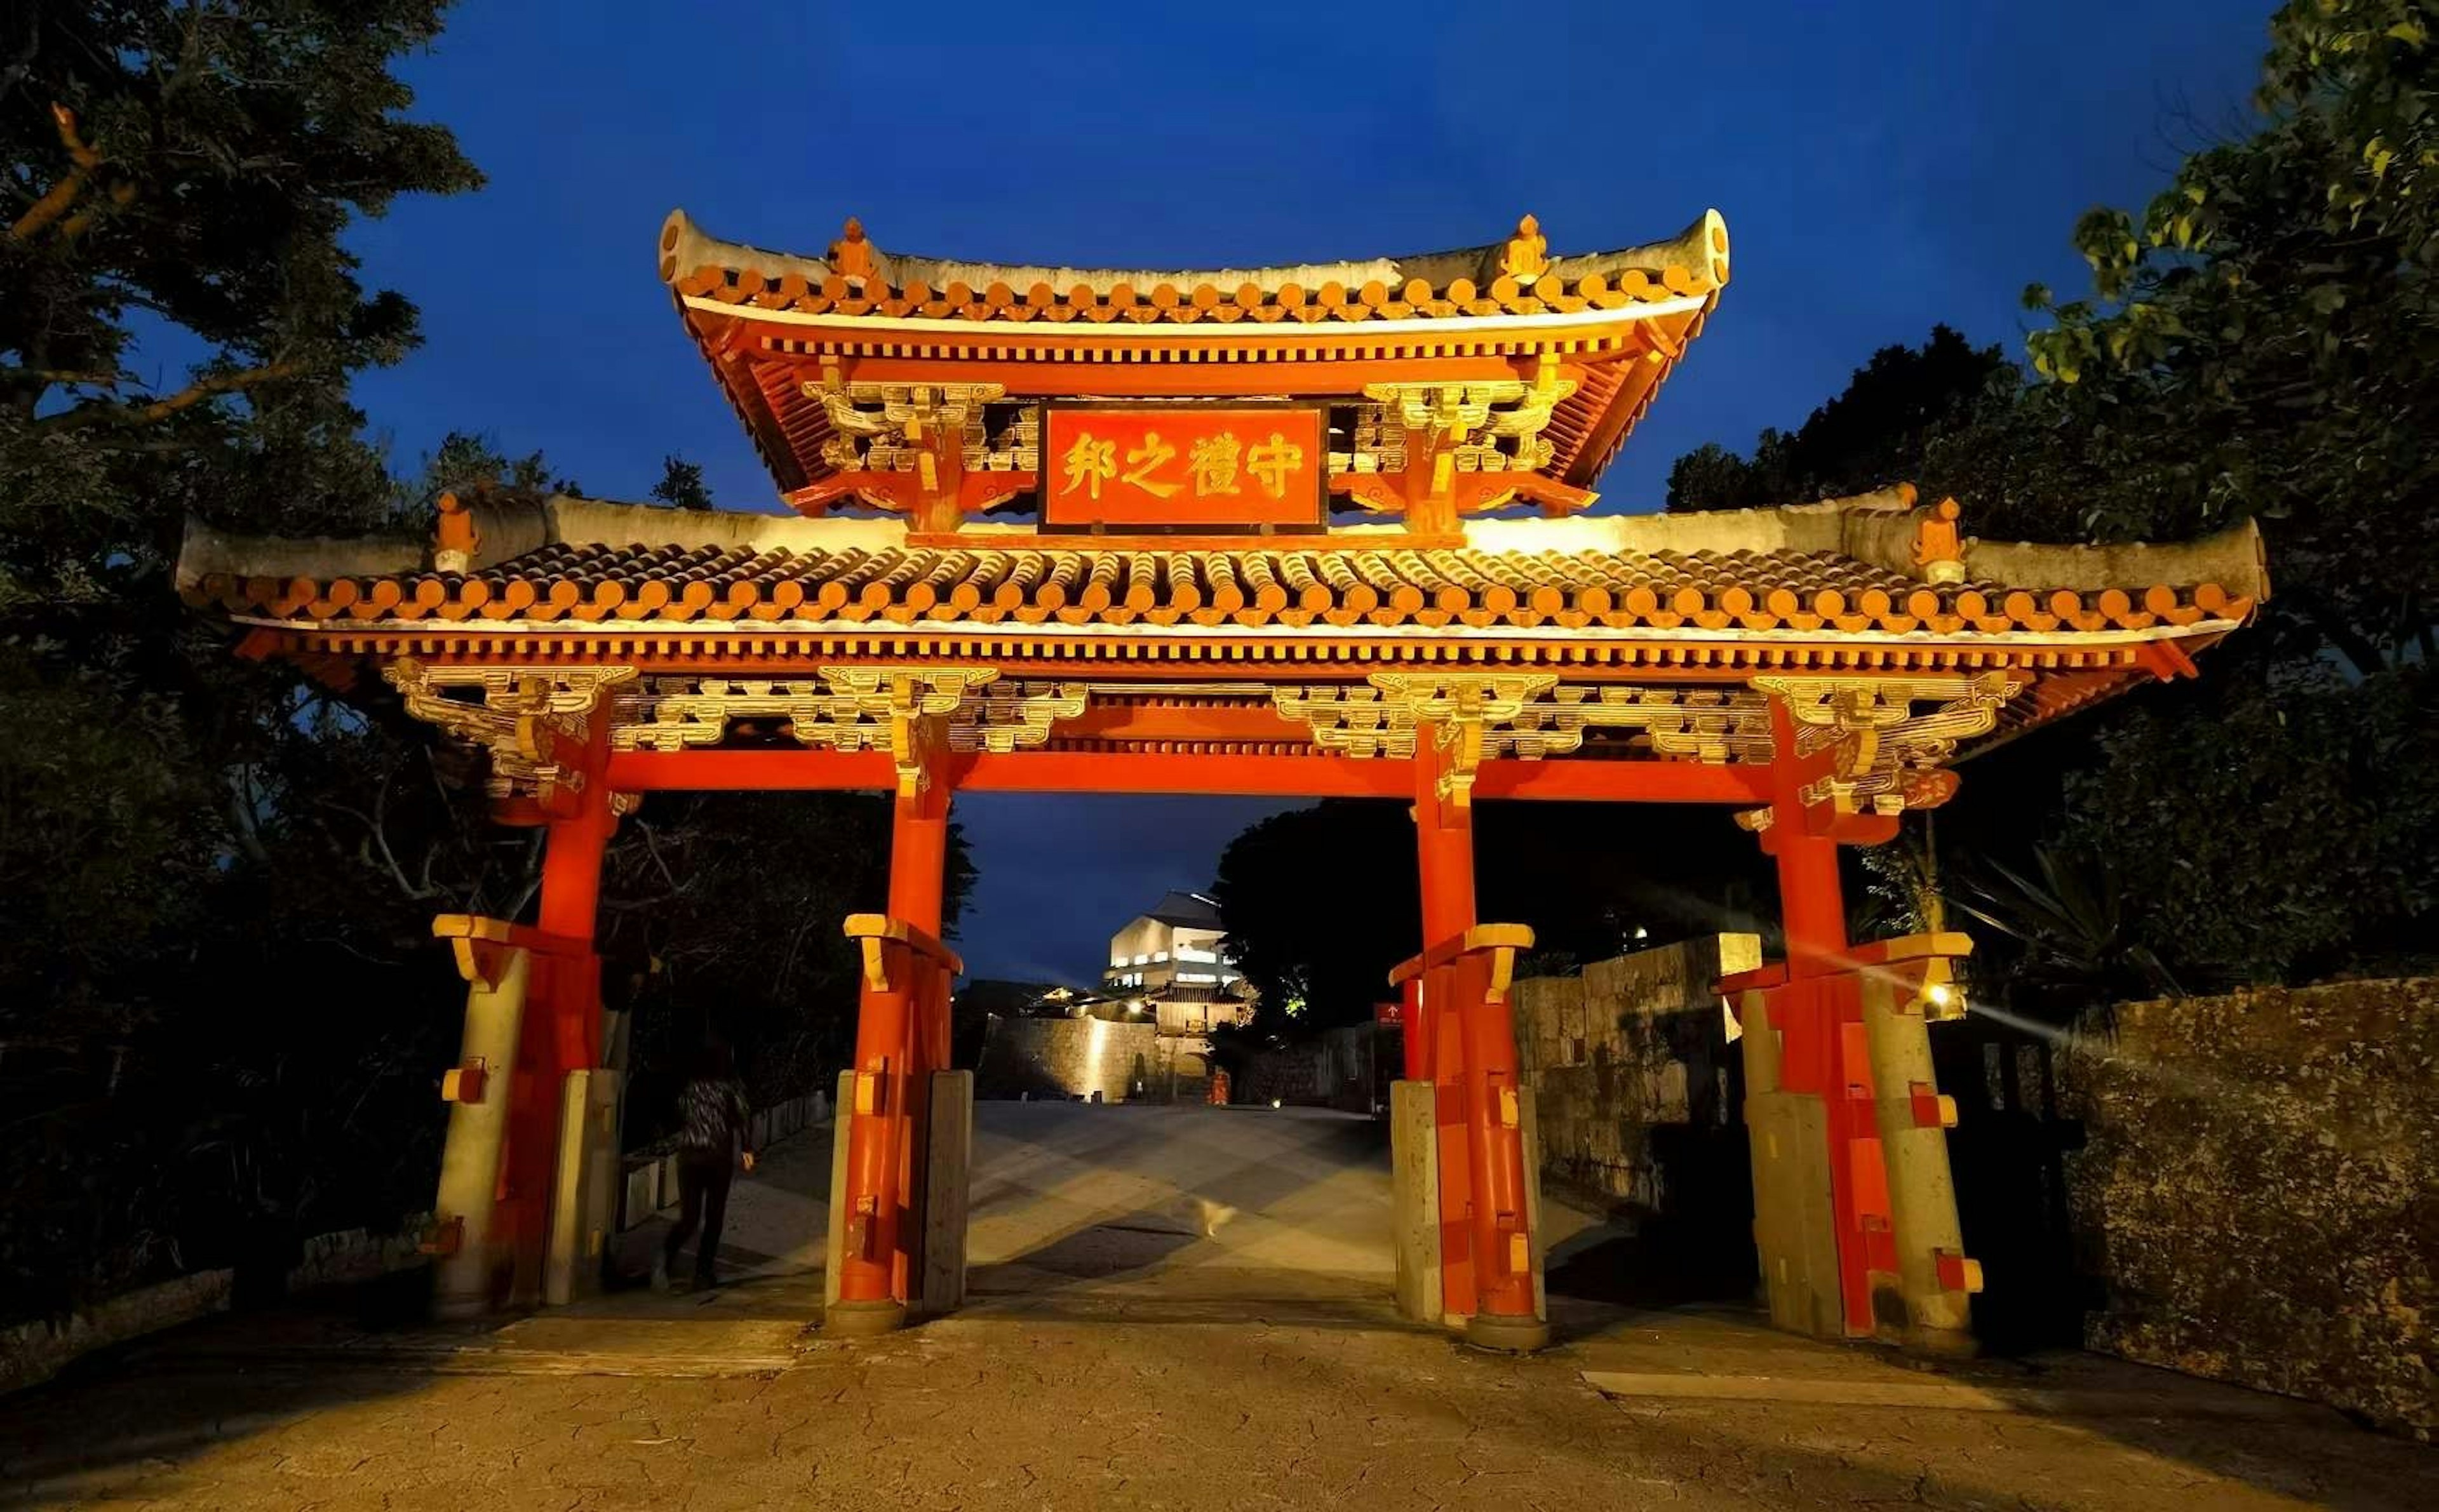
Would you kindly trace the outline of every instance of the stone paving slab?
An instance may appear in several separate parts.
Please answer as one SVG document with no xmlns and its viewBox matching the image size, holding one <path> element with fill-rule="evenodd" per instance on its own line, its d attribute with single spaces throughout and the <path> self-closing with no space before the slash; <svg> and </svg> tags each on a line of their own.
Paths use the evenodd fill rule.
<svg viewBox="0 0 2439 1512">
<path fill-rule="evenodd" d="M 827 1150 L 785 1146 L 737 1201 L 747 1279 L 703 1297 L 622 1292 L 567 1312 L 464 1332 L 255 1326 L 256 1355 L 211 1331 L 0 1403 L 0 1503 L 41 1507 L 716 1509 L 731 1507 L 1086 1508 L 1783 1508 L 1890 1504 L 2012 1509 L 2439 1507 L 2439 1455 L 2311 1409 L 2085 1357 L 1923 1369 L 1900 1357 L 1790 1340 L 1736 1312 L 1643 1313 L 1560 1302 L 1560 1347 L 1528 1360 L 1483 1355 L 1397 1321 L 1386 1305 L 1385 1219 L 1377 1262 L 1347 1257 L 1387 1168 L 1355 1130 L 1319 1121 L 1134 1118 L 1146 1110 L 985 1106 L 981 1157 L 1000 1190 L 997 1236 L 976 1253 L 996 1288 L 963 1313 L 880 1341 L 834 1343 L 804 1331 L 818 1304 L 819 1225 L 785 1243 Z M 1586 1376 L 1629 1378 L 1637 1392 L 1607 1396 Z M 2250 1417 L 2207 1410 L 2230 1397 L 2255 1405 Z M 677 1368 L 727 1360 L 729 1375 Z"/>
</svg>

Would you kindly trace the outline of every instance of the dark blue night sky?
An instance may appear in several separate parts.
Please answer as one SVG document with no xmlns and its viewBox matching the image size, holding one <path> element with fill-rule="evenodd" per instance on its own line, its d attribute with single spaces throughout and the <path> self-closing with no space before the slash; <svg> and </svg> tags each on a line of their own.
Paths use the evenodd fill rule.
<svg viewBox="0 0 2439 1512">
<path fill-rule="evenodd" d="M 1603 483 L 1604 508 L 1656 508 L 1669 462 L 1708 439 L 1743 448 L 1764 425 L 1795 425 L 1878 346 L 1919 340 L 1936 320 L 2020 351 L 2018 293 L 2030 280 L 2079 292 L 2084 270 L 2065 240 L 2075 215 L 2095 203 L 2139 204 L 2191 146 L 2241 121 L 2270 0 L 1924 0 L 1866 4 L 1433 6 L 797 5 L 735 0 L 716 7 L 469 0 L 434 54 L 408 63 L 421 115 L 449 123 L 491 182 L 474 196 L 405 203 L 355 236 L 373 277 L 420 303 L 428 342 L 404 366 L 365 378 L 359 395 L 405 468 L 448 430 L 482 431 L 606 497 L 641 497 L 669 452 L 699 461 L 724 506 L 775 510 L 774 491 L 654 278 L 654 236 L 676 205 L 716 237 L 818 252 L 854 213 L 885 249 L 1006 261 L 1196 267 L 1393 255 L 1495 240 L 1529 209 L 1559 254 L 1661 239 L 1716 205 L 1733 237 L 1734 276 L 1717 317 Z M 1090 980 L 1109 934 L 1172 886 L 1202 886 L 1225 839 L 1269 806 L 1238 800 L 987 797 L 959 803 L 983 873 L 962 936 L 977 973 Z"/>
</svg>

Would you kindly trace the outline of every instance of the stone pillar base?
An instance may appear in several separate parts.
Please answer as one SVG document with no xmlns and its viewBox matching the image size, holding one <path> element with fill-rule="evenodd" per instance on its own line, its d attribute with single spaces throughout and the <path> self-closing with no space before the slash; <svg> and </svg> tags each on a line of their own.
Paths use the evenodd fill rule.
<svg viewBox="0 0 2439 1512">
<path fill-rule="evenodd" d="M 893 1299 L 879 1301 L 842 1301 L 830 1303 L 821 1330 L 825 1335 L 835 1338 L 857 1338 L 873 1337 L 894 1331 L 905 1325 L 908 1314 L 906 1305 Z"/>
<path fill-rule="evenodd" d="M 1439 1325 L 1446 1316 L 1442 1273 L 1437 1134 L 1435 1120 L 1436 1089 L 1430 1081 L 1399 1080 L 1391 1086 L 1392 1217 L 1396 1261 L 1396 1291 L 1398 1313 L 1409 1321 Z"/>
<path fill-rule="evenodd" d="M 1551 1340 L 1548 1323 L 1542 1318 L 1477 1313 L 1466 1322 L 1465 1342 L 1477 1348 L 1510 1353 L 1532 1353 L 1546 1347 Z"/>
</svg>

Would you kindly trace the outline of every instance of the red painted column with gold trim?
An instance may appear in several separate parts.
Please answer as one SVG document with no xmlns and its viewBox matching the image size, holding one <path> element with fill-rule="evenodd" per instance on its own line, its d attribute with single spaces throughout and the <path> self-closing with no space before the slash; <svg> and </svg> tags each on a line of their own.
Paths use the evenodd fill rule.
<svg viewBox="0 0 2439 1512">
<path fill-rule="evenodd" d="M 1493 991 L 1490 955 L 1464 951 L 1461 943 L 1477 921 L 1471 807 L 1460 789 L 1444 792 L 1451 760 L 1429 727 L 1417 731 L 1415 807 L 1425 953 L 1451 941 L 1461 942 L 1453 960 L 1425 971 L 1420 998 L 1425 1024 L 1431 1033 L 1441 1172 L 1440 1220 L 1444 1293 L 1450 1313 L 1467 1315 L 1469 1337 L 1487 1346 L 1514 1349 L 1540 1348 L 1548 1339 L 1536 1301 L 1524 1149 L 1512 1011 L 1505 990 Z"/>
<path fill-rule="evenodd" d="M 1796 728 L 1783 703 L 1772 701 L 1773 799 L 1761 845 L 1776 864 L 1786 956 L 1786 980 L 1769 1010 L 1780 1041 L 1780 1081 L 1785 1090 L 1821 1098 L 1843 1332 L 1868 1337 L 1874 1330 L 1869 1275 L 1875 1245 L 1887 1247 L 1889 1203 L 1868 1048 L 1850 964 L 1839 854 L 1841 834 L 1814 832 L 1825 809 L 1803 802 L 1801 788 L 1826 761 L 1796 758 Z M 1894 829 L 1894 820 L 1852 815 L 1848 827 Z"/>
<path fill-rule="evenodd" d="M 903 1324 L 915 1279 L 907 1239 L 920 1231 L 922 1216 L 912 1208 L 919 1194 L 920 1135 L 930 1073 L 947 1066 L 947 993 L 925 991 L 923 971 L 911 968 L 892 972 L 885 987 L 867 980 L 861 995 L 854 1064 L 856 1076 L 853 1105 L 843 1110 L 848 1141 L 845 1191 L 836 1198 L 846 1204 L 841 1272 L 828 1325 L 841 1333 L 881 1332 Z M 935 938 L 942 922 L 950 791 L 935 775 L 894 799 L 888 907 L 890 918 Z"/>
<path fill-rule="evenodd" d="M 606 779 L 608 720 L 593 719 L 582 785 L 572 792 L 574 813 L 546 823 L 536 927 L 568 948 L 536 954 L 513 1083 L 503 1177 L 503 1197 L 515 1255 L 510 1303 L 522 1306 L 539 1301 L 548 1241 L 549 1216 L 561 1148 L 561 1104 L 569 1072 L 599 1065 L 602 1049 L 599 962 L 592 948 L 596 931 L 603 861 L 616 824 Z"/>
</svg>

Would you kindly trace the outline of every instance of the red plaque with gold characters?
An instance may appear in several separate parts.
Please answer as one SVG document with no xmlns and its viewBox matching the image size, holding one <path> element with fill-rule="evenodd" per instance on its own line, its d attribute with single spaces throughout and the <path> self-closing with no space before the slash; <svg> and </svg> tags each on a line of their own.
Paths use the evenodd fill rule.
<svg viewBox="0 0 2439 1512">
<path fill-rule="evenodd" d="M 1048 530 L 1187 530 L 1206 532 L 1318 529 L 1324 525 L 1327 443 L 1320 407 L 1303 405 L 1049 404 L 1044 405 L 1041 444 L 1041 525 Z"/>
</svg>

